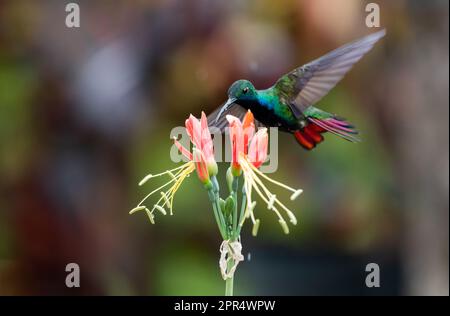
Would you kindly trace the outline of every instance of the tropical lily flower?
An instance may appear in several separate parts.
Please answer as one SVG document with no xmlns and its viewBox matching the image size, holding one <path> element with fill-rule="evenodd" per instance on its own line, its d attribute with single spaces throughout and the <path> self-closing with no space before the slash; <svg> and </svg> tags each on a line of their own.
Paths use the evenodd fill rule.
<svg viewBox="0 0 450 316">
<path fill-rule="evenodd" d="M 196 148 L 194 148 L 193 151 L 194 152 L 193 156 L 193 160 L 195 163 L 197 174 L 199 178 L 199 179 L 204 185 L 208 185 L 210 182 L 210 177 L 208 169 L 208 165 L 206 161 L 205 155 L 199 150 Z"/>
<path fill-rule="evenodd" d="M 251 130 L 252 125 L 254 130 L 253 116 L 247 114 L 242 123 L 234 116 L 228 115 L 227 118 L 230 124 L 230 134 L 232 146 L 232 169 L 239 167 L 242 171 L 245 182 L 244 187 L 246 202 L 245 216 L 241 217 L 239 224 L 241 228 L 246 218 L 250 217 L 253 223 L 253 235 L 256 235 L 259 227 L 259 219 L 256 219 L 253 211 L 256 204 L 252 199 L 252 192 L 255 191 L 266 204 L 268 209 L 273 211 L 277 215 L 279 222 L 282 227 L 284 232 L 288 235 L 289 231 L 287 223 L 280 210 L 284 211 L 292 224 L 296 225 L 297 220 L 293 212 L 289 209 L 279 200 L 275 194 L 271 193 L 264 182 L 269 182 L 292 192 L 291 196 L 291 200 L 296 199 L 302 192 L 301 188 L 297 190 L 288 186 L 269 177 L 260 171 L 259 168 L 267 157 L 268 143 L 267 128 L 260 129 L 255 135 Z M 251 135 L 249 145 L 244 136 L 246 135 Z M 247 131 L 244 130 L 244 126 L 247 126 Z"/>
<path fill-rule="evenodd" d="M 231 167 L 232 173 L 236 176 L 240 175 L 241 171 L 238 154 L 241 153 L 247 154 L 249 141 L 253 136 L 255 132 L 254 118 L 252 112 L 249 110 L 244 117 L 242 123 L 238 118 L 231 115 L 227 115 L 227 119 L 229 123 L 230 131 L 230 137 L 232 149 L 232 158 Z"/>
<path fill-rule="evenodd" d="M 163 185 L 149 193 L 135 208 L 130 211 L 131 214 L 144 209 L 152 224 L 154 224 L 154 210 L 160 211 L 163 215 L 167 214 L 165 207 L 169 207 L 170 215 L 173 215 L 173 201 L 175 194 L 185 179 L 195 170 L 201 182 L 206 186 L 211 186 L 210 180 L 210 176 L 217 174 L 218 167 L 214 158 L 213 143 L 208 127 L 206 116 L 203 111 L 200 120 L 191 115 L 185 122 L 187 132 L 194 147 L 193 153 L 180 144 L 175 138 L 174 143 L 180 151 L 189 161 L 181 166 L 155 175 L 149 174 L 140 181 L 139 185 L 142 186 L 151 178 L 162 176 L 169 176 L 171 179 Z M 151 210 L 142 204 L 151 196 L 159 191 L 161 196 Z M 170 185 L 169 189 L 165 191 L 163 189 Z"/>
<path fill-rule="evenodd" d="M 209 172 L 211 176 L 217 175 L 218 169 L 214 156 L 213 143 L 208 125 L 207 118 L 203 110 L 201 114 L 201 119 L 199 120 L 192 115 L 185 121 L 186 130 L 189 136 L 194 147 L 201 152 L 201 159 L 205 162 Z M 183 147 L 177 141 L 176 143 L 178 148 Z"/>
<path fill-rule="evenodd" d="M 143 185 L 150 179 L 155 177 L 166 176 L 170 178 L 166 183 L 149 193 L 129 214 L 144 210 L 153 224 L 155 209 L 165 215 L 167 207 L 173 215 L 173 202 L 175 194 L 183 182 L 194 170 L 208 192 L 208 196 L 223 241 L 220 250 L 220 256 L 219 265 L 222 276 L 225 281 L 226 295 L 233 295 L 234 274 L 239 263 L 244 260 L 240 238 L 240 232 L 246 218 L 251 218 L 253 225 L 252 234 L 256 236 L 260 222 L 254 215 L 255 202 L 251 195 L 255 191 L 266 204 L 268 209 L 274 211 L 285 233 L 289 233 L 289 229 L 286 221 L 283 216 L 287 216 L 292 224 L 296 224 L 297 220 L 294 214 L 268 189 L 268 184 L 274 184 L 291 192 L 291 201 L 299 196 L 302 190 L 296 190 L 286 185 L 272 179 L 263 173 L 259 169 L 267 158 L 268 144 L 268 135 L 266 127 L 255 132 L 254 115 L 248 110 L 242 121 L 233 116 L 228 115 L 232 148 L 232 161 L 227 173 L 227 179 L 231 193 L 225 200 L 220 197 L 220 188 L 216 177 L 218 169 L 214 156 L 214 148 L 205 113 L 202 112 L 200 120 L 191 115 L 185 122 L 187 132 L 193 145 L 192 152 L 174 139 L 174 144 L 188 160 L 185 164 L 155 175 L 149 174 L 138 185 Z M 151 210 L 143 204 L 149 197 L 159 192 L 160 196 L 156 203 Z M 238 196 L 242 191 L 242 201 L 238 209 Z M 239 182 L 242 175 L 244 182 L 240 191 Z"/>
</svg>

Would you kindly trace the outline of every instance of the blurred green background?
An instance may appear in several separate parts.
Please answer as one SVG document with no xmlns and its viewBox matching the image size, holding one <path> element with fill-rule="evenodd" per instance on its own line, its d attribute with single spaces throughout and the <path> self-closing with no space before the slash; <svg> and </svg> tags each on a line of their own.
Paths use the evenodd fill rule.
<svg viewBox="0 0 450 316">
<path fill-rule="evenodd" d="M 189 113 L 209 112 L 226 100 L 227 87 L 237 79 L 248 78 L 259 88 L 269 87 L 280 75 L 343 44 L 377 30 L 365 27 L 365 5 L 371 1 L 350 0 L 278 1 L 206 1 L 75 1 L 81 8 L 81 28 L 68 29 L 65 25 L 65 5 L 71 1 L 0 1 L 0 295 L 222 295 L 225 287 L 218 268 L 220 238 L 204 191 L 194 176 L 184 183 L 175 200 L 175 216 L 159 217 L 152 227 L 143 213 L 129 216 L 128 212 L 152 186 L 138 187 L 137 183 L 145 174 L 174 167 L 169 158 L 171 128 L 182 125 Z M 374 1 L 381 6 L 381 23 L 388 33 L 318 106 L 347 118 L 359 126 L 364 142 L 354 145 L 327 134 L 325 142 L 312 152 L 303 151 L 290 135 L 280 135 L 279 170 L 272 176 L 305 191 L 301 197 L 289 205 L 298 214 L 299 224 L 284 236 L 274 216 L 261 205 L 256 211 L 262 221 L 258 237 L 251 237 L 250 226 L 243 229 L 242 242 L 247 260 L 239 266 L 235 279 L 236 295 L 448 295 L 449 109 L 448 1 L 395 1 Z M 71 261 L 81 265 L 81 287 L 70 289 L 65 286 L 65 265 Z M 372 261 L 381 267 L 381 288 L 365 287 L 365 266 Z"/>
</svg>

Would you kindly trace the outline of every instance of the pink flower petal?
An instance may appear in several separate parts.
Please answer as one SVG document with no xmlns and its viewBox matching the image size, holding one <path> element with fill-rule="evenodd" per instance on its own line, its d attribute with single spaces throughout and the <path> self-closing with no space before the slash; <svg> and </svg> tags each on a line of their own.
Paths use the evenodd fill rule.
<svg viewBox="0 0 450 316">
<path fill-rule="evenodd" d="M 187 158 L 192 161 L 193 157 L 190 151 L 187 149 L 182 145 L 174 137 L 174 143 L 181 153 Z"/>
<path fill-rule="evenodd" d="M 259 168 L 266 159 L 267 158 L 268 144 L 268 138 L 267 129 L 263 128 L 258 131 L 254 136 L 251 141 L 249 148 L 248 157 L 250 161 L 255 167 Z"/>
</svg>

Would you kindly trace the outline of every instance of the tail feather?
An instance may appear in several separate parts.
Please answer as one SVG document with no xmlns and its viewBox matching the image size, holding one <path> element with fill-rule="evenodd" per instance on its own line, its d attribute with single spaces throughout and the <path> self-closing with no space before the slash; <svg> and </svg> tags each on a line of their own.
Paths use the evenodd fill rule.
<svg viewBox="0 0 450 316">
<path fill-rule="evenodd" d="M 317 144 L 323 141 L 324 139 L 320 132 L 315 131 L 312 129 L 307 127 L 303 129 L 305 134 L 311 138 L 309 139 L 311 139 Z"/>
<path fill-rule="evenodd" d="M 309 121 L 315 124 L 329 132 L 330 132 L 347 140 L 353 142 L 358 142 L 361 140 L 355 135 L 359 133 L 355 128 L 343 119 L 335 117 L 331 118 L 324 119 L 320 119 L 309 117 Z"/>
<path fill-rule="evenodd" d="M 317 125 L 311 123 L 307 125 L 307 126 L 300 130 L 294 131 L 294 135 L 299 144 L 304 148 L 308 150 L 311 150 L 316 147 L 317 144 L 321 143 L 324 139 L 324 137 L 320 134 L 326 132 L 326 130 Z"/>
<path fill-rule="evenodd" d="M 334 117 L 324 119 L 320 119 L 314 118 L 309 117 L 309 124 L 303 128 L 294 132 L 293 134 L 300 145 L 307 150 L 311 150 L 324 140 L 323 133 L 330 132 L 352 142 L 358 142 L 359 138 L 354 135 L 358 134 L 358 133 L 354 126 L 353 126 L 343 119 L 342 118 Z"/>
<path fill-rule="evenodd" d="M 294 132 L 294 135 L 296 139 L 301 146 L 307 150 L 312 150 L 316 145 L 312 139 L 307 135 L 298 130 Z"/>
</svg>

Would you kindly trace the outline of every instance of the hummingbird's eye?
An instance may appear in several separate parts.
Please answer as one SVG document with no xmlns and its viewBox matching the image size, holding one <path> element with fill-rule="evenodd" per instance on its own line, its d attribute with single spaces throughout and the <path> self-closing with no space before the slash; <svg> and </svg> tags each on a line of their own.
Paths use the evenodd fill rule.
<svg viewBox="0 0 450 316">
<path fill-rule="evenodd" d="M 245 94 L 250 90 L 248 89 L 250 88 L 246 87 L 241 91 Z"/>
</svg>

